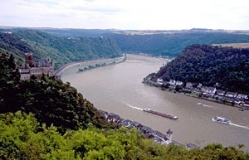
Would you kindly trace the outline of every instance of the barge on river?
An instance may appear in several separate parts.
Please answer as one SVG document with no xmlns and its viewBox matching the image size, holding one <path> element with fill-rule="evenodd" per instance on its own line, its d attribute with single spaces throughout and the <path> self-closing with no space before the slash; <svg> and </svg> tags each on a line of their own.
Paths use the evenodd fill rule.
<svg viewBox="0 0 249 160">
<path fill-rule="evenodd" d="M 162 113 L 155 111 L 154 111 L 149 108 L 144 108 L 143 111 L 146 112 L 160 116 L 165 117 L 163 118 L 168 118 L 173 120 L 177 120 L 179 118 L 177 116 L 167 115 L 169 114 Z"/>
</svg>

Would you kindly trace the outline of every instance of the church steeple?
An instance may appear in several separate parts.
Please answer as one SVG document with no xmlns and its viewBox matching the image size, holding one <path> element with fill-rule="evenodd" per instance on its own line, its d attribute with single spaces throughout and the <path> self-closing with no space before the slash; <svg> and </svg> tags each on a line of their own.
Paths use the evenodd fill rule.
<svg viewBox="0 0 249 160">
<path fill-rule="evenodd" d="M 166 136 L 169 141 L 172 141 L 173 130 L 172 132 L 169 128 L 167 132 L 166 131 Z"/>
</svg>

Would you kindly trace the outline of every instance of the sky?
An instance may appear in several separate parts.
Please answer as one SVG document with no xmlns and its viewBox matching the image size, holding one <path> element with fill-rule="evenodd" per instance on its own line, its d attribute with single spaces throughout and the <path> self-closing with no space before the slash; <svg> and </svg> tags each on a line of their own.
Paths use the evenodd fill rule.
<svg viewBox="0 0 249 160">
<path fill-rule="evenodd" d="M 0 0 L 0 26 L 31 27 L 73 28 L 96 29 L 111 29 L 134 30 L 176 30 L 196 28 L 221 29 L 234 30 L 249 30 L 249 0 Z"/>
</svg>

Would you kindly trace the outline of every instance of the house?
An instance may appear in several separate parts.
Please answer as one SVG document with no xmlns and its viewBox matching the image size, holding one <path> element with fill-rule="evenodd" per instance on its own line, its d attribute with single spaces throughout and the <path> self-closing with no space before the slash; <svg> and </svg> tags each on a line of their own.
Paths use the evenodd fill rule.
<svg viewBox="0 0 249 160">
<path fill-rule="evenodd" d="M 176 81 L 175 85 L 177 85 L 182 86 L 183 84 L 183 82 L 181 81 Z"/>
<path fill-rule="evenodd" d="M 191 82 L 187 82 L 185 88 L 192 89 L 193 88 L 193 84 Z"/>
<path fill-rule="evenodd" d="M 54 72 L 54 67 L 53 60 L 47 59 L 40 60 L 38 63 L 35 63 L 33 60 L 33 53 L 26 53 L 25 56 L 25 63 L 24 67 L 20 67 L 18 70 L 20 74 L 20 79 L 23 80 L 27 80 L 31 78 L 31 76 L 34 76 L 38 78 L 41 78 L 44 73 L 44 75 L 53 76 Z"/>
<path fill-rule="evenodd" d="M 162 85 L 163 85 L 163 79 L 162 78 L 158 78 L 157 80 L 157 84 Z"/>
<path fill-rule="evenodd" d="M 113 122 L 117 122 L 122 118 L 120 116 L 112 113 L 110 113 L 107 117 L 107 119 L 110 123 L 110 121 Z"/>
<path fill-rule="evenodd" d="M 249 100 L 245 100 L 243 106 L 249 109 Z"/>
<path fill-rule="evenodd" d="M 221 96 L 225 96 L 225 94 L 226 92 L 222 90 L 216 90 L 216 95 Z"/>
<path fill-rule="evenodd" d="M 169 83 L 171 86 L 175 86 L 176 85 L 176 81 L 172 79 L 170 79 Z"/>
<path fill-rule="evenodd" d="M 169 129 L 166 133 L 166 135 L 167 139 L 171 141 L 172 139 L 173 131 L 172 131 Z"/>
<path fill-rule="evenodd" d="M 197 86 L 197 88 L 201 89 L 202 88 L 202 84 L 200 82 Z"/>
<path fill-rule="evenodd" d="M 144 126 L 143 125 L 139 123 L 134 121 L 135 122 L 133 122 L 130 124 L 138 130 L 142 130 L 140 129 Z"/>
<path fill-rule="evenodd" d="M 202 88 L 201 86 L 201 90 L 203 94 L 214 95 L 216 92 L 216 88 L 215 87 L 211 87 L 203 86 Z"/>
<path fill-rule="evenodd" d="M 231 98 L 235 98 L 237 95 L 237 93 L 233 92 L 226 92 L 225 96 Z"/>
<path fill-rule="evenodd" d="M 30 70 L 28 69 L 23 68 L 25 69 L 18 69 L 18 71 L 20 74 L 20 79 L 22 80 L 26 80 L 30 79 L 31 74 L 30 76 Z"/>
<path fill-rule="evenodd" d="M 248 99 L 248 96 L 244 94 L 238 94 L 236 98 L 241 99 L 241 100 Z"/>
</svg>

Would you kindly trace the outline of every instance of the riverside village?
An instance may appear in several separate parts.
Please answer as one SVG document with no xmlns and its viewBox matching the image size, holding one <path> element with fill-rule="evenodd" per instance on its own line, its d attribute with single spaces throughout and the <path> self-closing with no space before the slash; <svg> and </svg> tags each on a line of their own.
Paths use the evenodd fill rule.
<svg viewBox="0 0 249 160">
<path fill-rule="evenodd" d="M 242 111 L 247 110 L 249 109 L 249 102 L 248 95 L 235 92 L 226 91 L 217 89 L 216 87 L 204 86 L 200 83 L 196 84 L 189 82 L 188 82 L 184 85 L 183 81 L 179 81 L 172 79 L 168 81 L 164 81 L 163 79 L 159 78 L 158 77 L 155 81 L 152 75 L 149 75 L 143 79 L 142 83 L 144 83 L 152 86 L 159 87 L 163 90 L 172 91 L 175 93 L 182 93 L 188 96 L 205 99 L 207 100 L 232 106 L 237 107 Z M 217 87 L 220 84 L 216 84 Z"/>
</svg>

